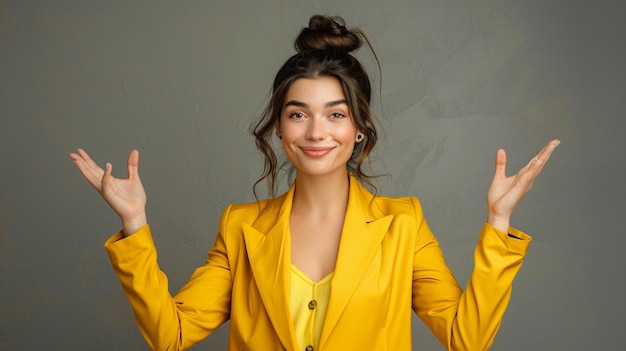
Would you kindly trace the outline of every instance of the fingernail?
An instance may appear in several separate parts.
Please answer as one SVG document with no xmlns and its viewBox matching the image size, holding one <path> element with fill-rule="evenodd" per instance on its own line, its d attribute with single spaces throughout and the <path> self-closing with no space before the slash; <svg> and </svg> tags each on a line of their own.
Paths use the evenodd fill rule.
<svg viewBox="0 0 626 351">
<path fill-rule="evenodd" d="M 553 148 L 555 148 L 560 145 L 561 141 L 559 140 L 554 144 Z"/>
</svg>

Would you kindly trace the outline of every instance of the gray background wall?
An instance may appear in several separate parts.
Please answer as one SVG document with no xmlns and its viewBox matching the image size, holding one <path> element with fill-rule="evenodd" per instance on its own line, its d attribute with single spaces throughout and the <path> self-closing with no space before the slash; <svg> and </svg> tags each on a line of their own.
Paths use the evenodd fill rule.
<svg viewBox="0 0 626 351">
<path fill-rule="evenodd" d="M 553 136 L 563 141 L 512 222 L 535 237 L 514 287 L 515 292 L 492 350 L 565 350 L 620 349 L 625 343 L 624 215 L 625 111 L 626 7 L 622 1 L 437 1 L 433 0 L 357 1 L 186 1 L 0 1 L 0 6 L 0 350 L 133 350 L 147 349 L 101 245 L 120 226 L 116 217 L 79 174 L 66 154 L 78 147 L 85 147 L 99 163 L 112 162 L 117 176 L 125 176 L 125 157 L 133 147 L 141 150 L 140 172 L 149 197 L 148 214 L 154 231 L 162 269 L 169 275 L 172 293 L 178 289 L 197 266 L 202 264 L 215 236 L 218 218 L 227 203 L 252 201 L 251 186 L 262 166 L 246 129 L 264 107 L 275 71 L 291 53 L 293 37 L 313 13 L 340 14 L 350 26 L 359 26 L 370 36 L 383 66 L 382 94 L 374 106 L 385 134 L 376 157 L 376 170 L 394 175 L 380 181 L 380 193 L 418 196 L 424 202 L 425 212 L 460 283 L 464 285 L 471 269 L 473 248 L 485 215 L 484 194 L 490 182 L 496 148 L 508 149 L 510 172 L 522 166 Z M 416 317 L 413 336 L 416 351 L 442 349 Z M 197 349 L 226 349 L 226 327 L 204 341 Z M 377 79 L 370 54 L 362 50 L 360 56 Z"/>
</svg>

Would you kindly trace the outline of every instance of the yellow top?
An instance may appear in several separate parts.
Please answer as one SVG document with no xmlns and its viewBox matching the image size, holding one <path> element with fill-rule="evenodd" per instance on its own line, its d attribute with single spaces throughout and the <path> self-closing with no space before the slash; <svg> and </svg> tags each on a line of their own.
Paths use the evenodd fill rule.
<svg viewBox="0 0 626 351">
<path fill-rule="evenodd" d="M 318 282 L 314 282 L 294 265 L 292 263 L 291 268 L 291 281 L 290 306 L 291 316 L 298 344 L 302 350 L 317 350 L 330 295 L 330 290 L 333 273 L 332 272 Z"/>
</svg>

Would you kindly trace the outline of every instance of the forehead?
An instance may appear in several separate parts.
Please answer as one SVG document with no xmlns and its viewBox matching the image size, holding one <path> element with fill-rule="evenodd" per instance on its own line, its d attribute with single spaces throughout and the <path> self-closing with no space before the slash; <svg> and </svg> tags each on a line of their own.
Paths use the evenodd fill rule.
<svg viewBox="0 0 626 351">
<path fill-rule="evenodd" d="M 294 81 L 294 82 L 288 90 L 285 99 L 285 103 L 295 100 L 309 104 L 319 103 L 324 104 L 330 101 L 345 100 L 345 96 L 342 85 L 337 78 L 330 76 L 319 76 L 321 77 L 307 78 L 300 78 Z"/>
</svg>

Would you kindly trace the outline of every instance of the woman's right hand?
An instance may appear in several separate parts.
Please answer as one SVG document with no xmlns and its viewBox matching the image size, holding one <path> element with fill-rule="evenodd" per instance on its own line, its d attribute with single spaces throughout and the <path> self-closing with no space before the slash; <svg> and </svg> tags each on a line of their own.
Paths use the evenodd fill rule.
<svg viewBox="0 0 626 351">
<path fill-rule="evenodd" d="M 134 233 L 147 223 L 145 210 L 146 204 L 146 195 L 138 174 L 139 151 L 133 150 L 129 155 L 127 164 L 128 170 L 128 179 L 123 179 L 112 177 L 112 165 L 108 162 L 104 170 L 95 163 L 83 149 L 78 148 L 76 153 L 70 153 L 70 156 L 82 174 L 96 190 L 100 193 L 103 198 L 121 219 L 124 235 L 128 236 Z"/>
</svg>

